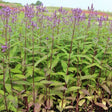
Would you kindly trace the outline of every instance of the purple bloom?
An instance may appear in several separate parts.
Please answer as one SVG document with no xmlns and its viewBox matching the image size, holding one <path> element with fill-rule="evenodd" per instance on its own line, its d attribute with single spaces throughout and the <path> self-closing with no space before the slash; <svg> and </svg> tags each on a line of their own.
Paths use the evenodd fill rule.
<svg viewBox="0 0 112 112">
<path fill-rule="evenodd" d="M 5 52 L 7 49 L 7 44 L 1 46 L 2 50 L 2 52 Z"/>
<path fill-rule="evenodd" d="M 7 49 L 7 46 L 5 45 L 0 46 L 3 48 L 1 49 Z"/>
</svg>

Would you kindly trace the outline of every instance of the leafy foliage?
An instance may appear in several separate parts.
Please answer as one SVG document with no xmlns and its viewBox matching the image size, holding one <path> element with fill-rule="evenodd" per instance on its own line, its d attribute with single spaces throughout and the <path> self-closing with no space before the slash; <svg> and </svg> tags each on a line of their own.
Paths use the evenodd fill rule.
<svg viewBox="0 0 112 112">
<path fill-rule="evenodd" d="M 11 9 L 6 10 L 2 9 L 0 17 L 1 17 L 0 24 L 0 44 L 1 48 L 0 57 L 0 111 L 4 111 L 11 112 L 9 111 L 18 112 L 26 111 L 41 112 L 47 111 L 60 112 L 72 111 L 79 112 L 87 112 L 91 111 L 96 112 L 101 112 L 112 111 L 112 51 L 112 34 L 111 30 L 112 24 L 108 18 L 104 17 L 99 17 L 94 14 L 91 8 L 90 13 L 87 18 L 84 14 L 83 15 L 80 9 L 73 9 L 70 13 L 62 8 L 61 8 L 50 14 L 46 10 L 44 6 L 39 6 L 35 9 L 34 7 L 30 6 L 25 6 L 25 12 L 21 12 L 16 9 L 14 13 Z M 4 14 L 9 14 L 10 12 L 10 16 Z"/>
</svg>

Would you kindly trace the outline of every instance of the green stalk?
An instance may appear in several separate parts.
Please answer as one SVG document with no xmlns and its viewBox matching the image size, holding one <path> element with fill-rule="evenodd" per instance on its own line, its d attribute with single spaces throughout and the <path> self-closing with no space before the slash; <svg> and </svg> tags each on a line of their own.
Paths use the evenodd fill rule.
<svg viewBox="0 0 112 112">
<path fill-rule="evenodd" d="M 54 42 L 54 28 L 53 30 L 52 37 L 52 41 L 51 52 L 50 61 L 50 65 L 49 69 L 51 70 L 52 64 L 53 50 Z M 49 93 L 48 91 L 49 97 L 49 107 L 50 105 L 50 87 L 49 89 Z M 50 82 L 50 73 L 48 79 Z"/>
<path fill-rule="evenodd" d="M 34 38 L 32 36 L 32 51 L 33 61 L 32 59 L 33 67 L 33 74 L 32 72 L 33 76 L 33 102 L 35 106 L 35 87 L 34 74 Z"/>
<path fill-rule="evenodd" d="M 71 41 L 70 50 L 68 60 L 67 68 L 66 75 L 68 75 L 68 70 L 70 65 L 70 61 L 72 49 L 73 41 L 75 32 L 76 20 L 75 18 L 73 25 L 73 28 Z"/>
<path fill-rule="evenodd" d="M 7 102 L 6 92 L 5 85 L 5 68 L 4 64 L 5 66 L 4 57 L 3 55 L 3 85 L 4 95 L 5 107 L 7 112 L 9 112 Z"/>
<path fill-rule="evenodd" d="M 25 31 L 25 35 L 24 40 L 25 38 L 24 45 L 25 49 L 24 50 L 24 59 L 22 60 L 23 62 L 23 66 L 22 70 L 24 77 L 26 74 L 26 52 L 27 54 L 26 49 L 26 41 L 27 43 L 26 39 L 27 40 L 26 36 L 27 32 L 26 30 L 27 26 L 27 19 L 26 22 Z M 28 102 L 28 97 L 26 95 L 24 98 L 26 110 L 29 111 Z M 26 93 L 26 85 L 23 85 L 25 91 Z M 23 80 L 26 81 L 26 78 Z"/>
<path fill-rule="evenodd" d="M 9 76 L 11 87 L 12 94 L 14 97 L 13 87 L 11 74 L 10 67 L 10 33 L 9 35 L 9 39 L 8 52 L 8 66 L 9 72 Z"/>
<path fill-rule="evenodd" d="M 73 41 L 75 32 L 76 20 L 77 19 L 74 19 L 73 28 L 71 41 L 70 50 L 68 60 L 67 68 L 66 75 L 68 75 L 68 70 L 70 65 L 70 61 L 72 49 Z M 62 106 L 63 108 L 63 103 L 65 95 L 65 91 L 64 89 L 62 102 Z M 65 81 L 65 86 L 67 89 L 67 85 Z"/>
<path fill-rule="evenodd" d="M 77 86 L 79 86 L 79 80 L 80 82 L 79 75 L 79 58 L 77 57 L 78 62 L 77 65 Z M 79 102 L 79 90 L 77 90 L 77 94 L 76 101 L 77 101 L 76 108 L 76 112 L 79 112 L 79 104 L 78 106 Z M 79 41 L 78 43 L 77 54 L 79 54 Z"/>
</svg>

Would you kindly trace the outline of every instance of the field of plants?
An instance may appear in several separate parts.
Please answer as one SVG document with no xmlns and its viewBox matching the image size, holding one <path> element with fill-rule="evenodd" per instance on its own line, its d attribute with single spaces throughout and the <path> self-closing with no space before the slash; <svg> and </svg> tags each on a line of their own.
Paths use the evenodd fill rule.
<svg viewBox="0 0 112 112">
<path fill-rule="evenodd" d="M 90 13 L 86 16 L 81 9 L 71 9 L 71 13 L 61 7 L 51 12 L 41 5 L 36 7 L 26 5 L 23 11 L 17 10 L 16 8 L 12 10 L 8 7 L 0 9 L 0 112 L 112 112 L 112 21 L 110 17 L 104 16 L 98 16 L 96 10 L 95 12 L 92 4 L 88 9 Z"/>
</svg>

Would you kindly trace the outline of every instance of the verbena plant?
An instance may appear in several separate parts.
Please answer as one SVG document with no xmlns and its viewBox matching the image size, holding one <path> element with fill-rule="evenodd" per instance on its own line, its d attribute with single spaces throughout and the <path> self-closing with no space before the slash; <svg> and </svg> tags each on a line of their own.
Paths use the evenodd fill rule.
<svg viewBox="0 0 112 112">
<path fill-rule="evenodd" d="M 108 17 L 98 16 L 96 11 L 94 11 L 93 5 L 89 8 L 90 14 L 85 16 L 81 9 L 73 9 L 69 12 L 63 9 L 62 7 L 52 13 L 48 11 L 45 7 L 41 6 L 35 7 L 26 5 L 24 9 L 19 9 L 15 8 L 14 11 L 7 7 L 0 10 L 0 45 L 1 49 L 0 56 L 0 111 L 13 112 L 69 112 L 108 112 L 112 111 L 112 70 L 112 32 L 112 21 Z"/>
</svg>

